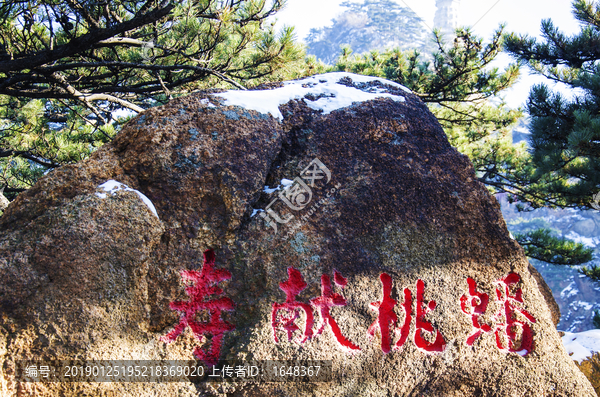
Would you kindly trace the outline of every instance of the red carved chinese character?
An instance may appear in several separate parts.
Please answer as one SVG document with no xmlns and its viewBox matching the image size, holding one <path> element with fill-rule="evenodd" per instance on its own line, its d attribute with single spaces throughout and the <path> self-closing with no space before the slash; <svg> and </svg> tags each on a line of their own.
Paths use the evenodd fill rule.
<svg viewBox="0 0 600 397">
<path fill-rule="evenodd" d="M 378 329 L 381 334 L 381 343 L 382 351 L 386 354 L 390 352 L 392 340 L 390 333 L 395 335 L 400 334 L 400 338 L 395 344 L 394 349 L 401 347 L 407 339 L 410 328 L 411 316 L 412 298 L 410 290 L 404 289 L 404 301 L 403 305 L 405 312 L 405 318 L 403 326 L 399 329 L 397 328 L 398 318 L 393 308 L 398 302 L 391 297 L 392 289 L 392 278 L 387 274 L 383 272 L 380 276 L 380 280 L 383 286 L 383 295 L 381 301 L 371 303 L 371 308 L 378 312 L 378 317 L 368 329 L 369 335 L 373 336 Z"/>
<path fill-rule="evenodd" d="M 400 337 L 393 348 L 397 349 L 403 346 L 409 335 L 410 330 L 410 326 L 412 318 L 412 293 L 408 288 L 404 288 L 404 301 L 402 305 L 404 310 L 405 316 L 404 324 L 400 329 Z"/>
<path fill-rule="evenodd" d="M 423 297 L 425 283 L 421 280 L 417 280 L 417 299 L 415 341 L 417 348 L 427 353 L 432 352 L 442 352 L 446 346 L 444 338 L 438 330 L 435 330 L 435 338 L 434 342 L 430 342 L 422 337 L 422 332 L 434 333 L 433 325 L 425 320 L 425 316 L 436 308 L 436 301 L 430 301 L 425 308 L 424 306 Z"/>
<path fill-rule="evenodd" d="M 203 342 L 207 339 L 205 335 L 211 335 L 211 347 L 206 351 L 197 346 L 194 351 L 195 356 L 209 366 L 214 366 L 218 361 L 224 333 L 233 330 L 235 326 L 221 319 L 222 310 L 231 311 L 234 307 L 234 303 L 230 298 L 222 297 L 215 299 L 206 299 L 210 295 L 221 295 L 224 291 L 216 285 L 220 282 L 231 278 L 231 273 L 224 269 L 214 269 L 215 253 L 211 250 L 206 250 L 204 254 L 204 262 L 201 272 L 192 270 L 181 272 L 182 279 L 192 281 L 193 285 L 186 287 L 186 292 L 189 297 L 189 301 L 176 301 L 170 303 L 170 308 L 181 313 L 180 321 L 171 332 L 160 339 L 167 343 L 174 341 L 188 325 L 193 334 L 199 341 Z M 200 322 L 195 319 L 198 311 L 207 311 L 209 318 L 209 322 Z"/>
<path fill-rule="evenodd" d="M 467 281 L 469 288 L 469 295 L 464 295 L 460 298 L 462 311 L 471 317 L 472 321 L 473 331 L 467 339 L 466 343 L 468 346 L 472 346 L 475 340 L 484 332 L 490 332 L 491 328 L 489 325 L 480 323 L 480 318 L 486 311 L 489 301 L 489 296 L 485 293 L 481 293 L 477 291 L 477 283 L 472 278 L 468 278 Z"/>
<path fill-rule="evenodd" d="M 504 352 L 513 352 L 526 357 L 533 349 L 533 334 L 529 324 L 516 318 L 515 314 L 519 313 L 532 323 L 536 322 L 535 318 L 529 313 L 525 309 L 515 306 L 516 302 L 523 303 L 521 288 L 517 288 L 514 295 L 510 295 L 510 289 L 520 282 L 520 276 L 516 273 L 510 273 L 505 277 L 497 281 L 498 287 L 496 290 L 496 301 L 500 303 L 501 307 L 495 317 L 500 322 L 503 316 L 506 321 L 497 323 L 495 327 L 496 344 L 499 349 Z M 505 345 L 501 334 L 506 335 L 508 343 Z M 516 343 L 518 339 L 519 329 L 521 334 L 520 343 Z"/>
<path fill-rule="evenodd" d="M 380 274 L 380 280 L 383 286 L 383 293 L 382 300 L 377 302 L 372 302 L 370 305 L 372 309 L 378 312 L 378 317 L 369 328 L 368 331 L 369 335 L 373 336 L 378 328 L 381 334 L 381 343 L 382 351 L 387 354 L 391 351 L 391 342 L 390 333 L 396 326 L 398 319 L 394 311 L 394 307 L 398 302 L 391 297 L 392 287 L 392 277 L 385 273 Z"/>
<path fill-rule="evenodd" d="M 294 332 L 301 329 L 297 326 L 296 321 L 299 317 L 300 311 L 304 311 L 306 318 L 305 328 L 303 334 L 303 339 L 299 340 L 301 344 L 312 337 L 312 328 L 314 323 L 312 309 L 309 304 L 296 301 L 296 297 L 301 291 L 305 289 L 307 285 L 299 271 L 289 266 L 288 271 L 288 280 L 279 284 L 281 290 L 285 291 L 286 297 L 286 303 L 273 303 L 272 308 L 272 314 L 271 319 L 275 342 L 278 342 L 277 333 L 277 328 L 281 325 L 282 328 L 287 331 L 288 340 L 291 340 Z M 278 317 L 278 311 L 284 311 L 284 313 Z"/>
<path fill-rule="evenodd" d="M 321 318 L 320 325 L 315 335 L 321 334 L 328 323 L 336 339 L 343 349 L 352 350 L 360 350 L 360 348 L 344 337 L 338 325 L 330 313 L 330 308 L 334 306 L 345 306 L 347 303 L 345 299 L 342 295 L 332 292 L 331 281 L 329 275 L 322 275 L 321 280 L 321 296 L 310 300 L 311 304 L 319 311 Z M 334 270 L 334 283 L 343 289 L 346 285 L 347 281 L 341 274 Z"/>
</svg>

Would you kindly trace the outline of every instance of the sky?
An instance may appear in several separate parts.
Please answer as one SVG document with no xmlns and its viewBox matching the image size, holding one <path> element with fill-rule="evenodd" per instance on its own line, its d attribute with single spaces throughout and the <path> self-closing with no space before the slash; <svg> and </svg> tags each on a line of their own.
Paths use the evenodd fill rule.
<svg viewBox="0 0 600 397">
<path fill-rule="evenodd" d="M 460 0 L 460 25 L 472 27 L 473 31 L 488 40 L 500 23 L 506 23 L 506 32 L 512 32 L 540 37 L 541 20 L 550 18 L 565 34 L 574 34 L 580 30 L 580 24 L 573 18 L 571 0 Z M 286 8 L 276 15 L 278 19 L 277 26 L 294 26 L 298 39 L 303 40 L 311 29 L 331 25 L 331 20 L 344 11 L 340 4 L 345 0 L 288 0 Z M 532 75 L 524 68 L 519 82 L 502 96 L 510 107 L 516 108 L 524 105 L 528 95 L 530 86 L 540 82 L 546 82 L 552 87 L 565 92 L 564 87 L 560 87 L 540 76 Z M 411 8 L 414 12 L 422 18 L 429 27 L 433 27 L 433 20 L 435 12 L 435 0 L 395 0 L 399 5 Z M 501 54 L 494 66 L 502 67 L 512 61 L 508 54 Z"/>
</svg>

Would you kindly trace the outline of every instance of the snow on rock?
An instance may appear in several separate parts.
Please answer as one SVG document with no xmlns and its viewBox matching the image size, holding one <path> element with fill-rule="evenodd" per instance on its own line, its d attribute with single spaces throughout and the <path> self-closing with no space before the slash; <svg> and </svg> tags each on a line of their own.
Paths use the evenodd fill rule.
<svg viewBox="0 0 600 397">
<path fill-rule="evenodd" d="M 280 186 L 278 186 L 274 188 L 269 188 L 269 186 L 265 185 L 263 192 L 270 194 L 278 190 L 280 190 Z"/>
<path fill-rule="evenodd" d="M 282 179 L 280 184 L 284 186 L 284 190 L 286 189 L 293 184 L 293 181 L 288 179 Z"/>
<path fill-rule="evenodd" d="M 260 212 L 264 212 L 264 210 L 260 209 L 251 209 L 253 210 L 251 215 L 249 216 L 252 217 L 253 217 Z"/>
<path fill-rule="evenodd" d="M 214 95 L 225 99 L 224 105 L 238 106 L 264 113 L 269 113 L 283 121 L 283 117 L 278 107 L 294 99 L 303 99 L 309 107 L 315 110 L 322 110 L 324 114 L 328 114 L 335 110 L 350 106 L 354 103 L 372 100 L 376 98 L 390 98 L 396 101 L 405 101 L 404 96 L 390 93 L 385 86 L 410 92 L 406 87 L 391 81 L 379 78 L 342 72 L 330 73 L 312 76 L 306 79 L 284 82 L 282 87 L 271 90 L 260 90 L 252 91 L 232 90 Z M 351 79 L 352 83 L 347 85 L 347 79 Z"/>
<path fill-rule="evenodd" d="M 269 186 L 265 185 L 263 192 L 267 193 L 268 194 L 274 193 L 276 191 L 281 190 L 285 190 L 290 187 L 293 183 L 294 181 L 287 179 L 282 179 L 279 185 L 273 188 L 269 188 Z"/>
<path fill-rule="evenodd" d="M 600 329 L 595 329 L 577 333 L 564 332 L 566 333 L 562 338 L 563 344 L 568 353 L 573 360 L 580 362 L 591 356 L 595 353 L 600 351 Z"/>
<path fill-rule="evenodd" d="M 157 218 L 159 218 L 155 207 L 151 201 L 142 193 L 137 190 L 130 188 L 126 185 L 114 180 L 108 180 L 108 181 L 98 186 L 98 188 L 102 189 L 111 195 L 115 194 L 118 190 L 131 191 L 136 193 L 144 203 Z M 97 196 L 103 199 L 107 197 L 106 193 L 96 193 Z"/>
</svg>

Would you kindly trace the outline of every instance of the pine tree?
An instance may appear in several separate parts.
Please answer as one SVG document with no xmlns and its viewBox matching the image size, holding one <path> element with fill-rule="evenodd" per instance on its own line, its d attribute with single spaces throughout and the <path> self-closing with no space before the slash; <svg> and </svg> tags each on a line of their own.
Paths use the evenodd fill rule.
<svg viewBox="0 0 600 397">
<path fill-rule="evenodd" d="M 535 170 L 530 176 L 529 190 L 537 193 L 528 200 L 535 205 L 550 205 L 583 209 L 592 208 L 593 196 L 600 190 L 600 63 L 600 4 L 582 0 L 575 0 L 573 4 L 575 17 L 584 25 L 578 35 L 569 37 L 559 31 L 549 19 L 542 22 L 542 40 L 511 34 L 506 37 L 506 48 L 518 61 L 554 81 L 563 83 L 572 89 L 574 95 L 571 100 L 543 84 L 532 87 L 527 104 L 527 110 L 531 118 L 531 135 L 532 159 Z"/>
<path fill-rule="evenodd" d="M 594 199 L 600 188 L 600 4 L 583 0 L 574 0 L 573 5 L 574 15 L 582 25 L 581 32 L 571 37 L 566 36 L 549 20 L 542 21 L 542 37 L 540 41 L 530 37 L 511 34 L 506 36 L 506 49 L 520 62 L 535 72 L 572 89 L 573 99 L 566 98 L 558 92 L 554 92 L 545 84 L 536 85 L 531 90 L 527 104 L 527 110 L 531 118 L 530 130 L 531 134 L 532 170 L 525 178 L 527 183 L 522 183 L 525 201 L 535 207 L 544 206 L 569 207 L 588 210 L 594 206 Z M 596 281 L 600 281 L 600 268 L 594 265 L 590 268 L 584 267 L 580 272 Z"/>
<path fill-rule="evenodd" d="M 132 113 L 166 102 L 171 98 L 197 89 L 218 87 L 243 89 L 267 81 L 294 78 L 310 73 L 315 64 L 305 65 L 303 49 L 294 41 L 291 27 L 278 32 L 265 21 L 283 7 L 283 0 L 154 0 L 140 1 L 118 0 L 26 0 L 0 3 L 0 188 L 9 198 L 32 185 L 44 172 L 61 165 L 81 160 L 113 137 L 124 120 L 115 120 L 115 110 L 127 109 Z"/>
</svg>

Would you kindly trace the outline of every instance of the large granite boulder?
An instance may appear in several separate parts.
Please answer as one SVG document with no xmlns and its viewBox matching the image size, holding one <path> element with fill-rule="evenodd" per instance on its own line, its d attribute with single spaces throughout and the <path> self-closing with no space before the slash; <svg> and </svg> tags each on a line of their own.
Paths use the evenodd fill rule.
<svg viewBox="0 0 600 397">
<path fill-rule="evenodd" d="M 135 395 L 322 396 L 593 396 L 595 391 L 567 355 L 552 321 L 552 298 L 538 273 L 531 270 L 521 248 L 510 238 L 496 201 L 478 181 L 469 160 L 451 147 L 437 121 L 417 97 L 395 83 L 350 74 L 332 73 L 252 91 L 198 93 L 149 110 L 129 122 L 116 138 L 85 161 L 53 171 L 11 203 L 0 220 L 0 389 L 2 395 L 71 396 Z M 232 382 L 122 383 L 24 382 L 18 360 L 187 360 L 196 358 L 210 370 L 220 360 L 331 360 L 330 382 Z"/>
</svg>

